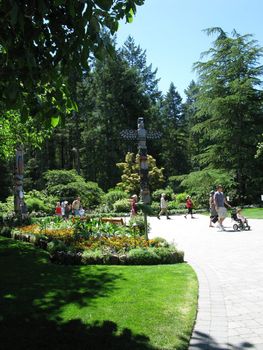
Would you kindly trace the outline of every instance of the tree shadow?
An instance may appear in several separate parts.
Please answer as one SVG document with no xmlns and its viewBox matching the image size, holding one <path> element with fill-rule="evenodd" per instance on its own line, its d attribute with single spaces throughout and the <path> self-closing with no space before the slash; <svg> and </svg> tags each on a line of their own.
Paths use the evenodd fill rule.
<svg viewBox="0 0 263 350">
<path fill-rule="evenodd" d="M 199 349 L 202 350 L 245 350 L 249 349 L 254 350 L 252 349 L 256 347 L 252 343 L 244 341 L 242 341 L 238 344 L 234 344 L 229 342 L 227 342 L 223 344 L 221 343 L 219 344 L 216 339 L 212 337 L 208 334 L 204 332 L 196 331 L 194 329 L 190 343 L 190 349 L 191 347 L 197 350 Z"/>
<path fill-rule="evenodd" d="M 99 297 L 105 297 L 111 293 L 116 293 L 117 289 L 115 283 L 117 279 L 123 279 L 122 274 L 112 273 L 103 266 L 63 266 L 50 264 L 47 252 L 36 249 L 31 245 L 7 239 L 0 238 L 0 279 L 1 283 L 0 294 L 1 305 L 0 312 L 0 349 L 7 349 L 109 349 L 118 349 L 118 344 L 122 344 L 127 341 L 138 344 L 138 349 L 151 349 L 150 345 L 144 345 L 148 342 L 147 337 L 135 336 L 128 330 L 117 332 L 117 325 L 109 321 L 102 324 L 85 325 L 80 319 L 64 322 L 59 316 L 63 307 L 71 303 L 80 307 L 84 307 L 91 304 Z M 106 345 L 107 341 L 111 345 Z"/>
<path fill-rule="evenodd" d="M 121 279 L 124 280 L 124 276 L 114 269 L 109 270 L 106 266 L 63 266 L 50 263 L 48 253 L 35 248 L 30 244 L 0 237 L 0 348 L 4 350 L 40 350 L 44 349 L 69 350 L 160 350 L 152 345 L 150 339 L 143 334 L 135 334 L 129 329 L 118 328 L 118 325 L 110 320 L 98 321 L 88 324 L 73 314 L 72 320 L 63 320 L 61 314 L 66 305 L 73 304 L 80 308 L 94 305 L 97 298 L 102 298 L 118 292 L 117 281 Z M 181 345 L 177 350 L 186 350 L 186 345 Z M 182 338 L 186 344 L 188 340 Z"/>
<path fill-rule="evenodd" d="M 26 311 L 32 316 L 36 311 L 48 309 L 53 316 L 56 316 L 58 311 L 65 305 L 72 302 L 80 306 L 88 306 L 95 298 L 107 296 L 110 293 L 116 291 L 115 280 L 123 278 L 120 274 L 111 273 L 104 266 L 63 266 L 50 263 L 47 252 L 36 249 L 31 245 L 10 240 L 1 240 L 0 245 L 1 283 L 0 296 L 3 301 L 1 311 L 2 315 L 11 313 L 22 314 Z M 26 301 L 26 305 L 22 304 Z"/>
<path fill-rule="evenodd" d="M 92 324 L 88 325 L 83 324 L 79 319 L 69 321 L 65 323 L 60 323 L 48 320 L 45 318 L 41 317 L 37 319 L 29 318 L 24 322 L 21 319 L 17 320 L 13 318 L 6 319 L 5 322 L 0 322 L 1 348 L 4 350 L 29 350 L 33 349 L 44 350 L 50 349 L 63 350 L 88 350 L 121 350 L 125 349 L 130 350 L 158 350 L 149 343 L 149 338 L 143 335 L 134 335 L 129 329 L 125 329 L 118 331 L 116 323 L 109 321 L 105 321 L 102 323 L 96 322 Z"/>
</svg>

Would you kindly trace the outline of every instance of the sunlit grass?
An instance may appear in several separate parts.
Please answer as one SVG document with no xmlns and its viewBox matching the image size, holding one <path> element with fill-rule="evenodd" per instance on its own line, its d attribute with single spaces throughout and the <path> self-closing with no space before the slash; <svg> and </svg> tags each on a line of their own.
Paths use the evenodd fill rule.
<svg viewBox="0 0 263 350">
<path fill-rule="evenodd" d="M 50 264 L 47 253 L 42 251 L 34 249 L 31 245 L 14 241 L 4 238 L 0 238 L 0 275 L 1 285 L 0 294 L 3 301 L 1 308 L 0 324 L 1 334 L 1 344 L 4 348 L 21 349 L 53 348 L 60 349 L 145 349 L 187 349 L 194 321 L 197 304 L 197 280 L 195 274 L 189 265 L 185 264 L 149 266 L 65 266 Z"/>
</svg>

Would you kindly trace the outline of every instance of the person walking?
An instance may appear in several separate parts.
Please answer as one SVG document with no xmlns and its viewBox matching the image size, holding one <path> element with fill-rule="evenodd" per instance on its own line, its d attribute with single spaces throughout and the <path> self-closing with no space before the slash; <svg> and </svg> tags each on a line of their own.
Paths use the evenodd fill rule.
<svg viewBox="0 0 263 350">
<path fill-rule="evenodd" d="M 217 212 L 215 208 L 214 197 L 215 192 L 213 189 L 210 193 L 209 202 L 210 219 L 210 221 L 209 227 L 214 227 L 213 224 L 217 222 L 218 218 Z"/>
<path fill-rule="evenodd" d="M 158 219 L 160 219 L 160 216 L 163 214 L 165 214 L 167 219 L 171 219 L 170 218 L 168 215 L 168 202 L 164 193 L 161 196 L 160 203 L 160 207 L 161 209 L 158 215 L 157 216 Z"/>
<path fill-rule="evenodd" d="M 133 217 L 137 215 L 137 210 L 138 210 L 137 206 L 138 198 L 136 194 L 135 194 L 133 195 L 132 195 L 130 203 L 131 203 L 131 208 L 130 217 Z"/>
<path fill-rule="evenodd" d="M 193 209 L 193 203 L 191 197 L 192 196 L 187 196 L 186 201 L 186 207 L 188 211 L 187 212 L 184 216 L 187 220 L 187 215 L 190 214 L 192 219 L 193 217 L 194 219 L 192 211 Z"/>
<path fill-rule="evenodd" d="M 215 207 L 218 217 L 218 224 L 220 231 L 224 231 L 225 229 L 223 225 L 223 221 L 224 221 L 227 215 L 227 211 L 225 207 L 225 205 L 231 208 L 231 206 L 227 201 L 224 195 L 222 185 L 218 185 L 217 188 L 217 190 L 214 195 L 214 201 Z"/>
</svg>

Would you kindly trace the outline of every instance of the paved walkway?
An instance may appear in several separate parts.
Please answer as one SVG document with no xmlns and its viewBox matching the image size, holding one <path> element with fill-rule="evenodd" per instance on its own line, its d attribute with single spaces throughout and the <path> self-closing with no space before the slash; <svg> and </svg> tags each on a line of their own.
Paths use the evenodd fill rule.
<svg viewBox="0 0 263 350">
<path fill-rule="evenodd" d="M 151 227 L 150 237 L 159 236 L 166 238 L 169 242 L 174 241 L 179 248 L 185 252 L 185 260 L 193 267 L 197 274 L 199 282 L 199 294 L 198 313 L 190 344 L 189 350 L 209 349 L 250 349 L 263 350 L 263 220 L 249 220 L 251 231 L 234 232 L 230 218 L 225 219 L 226 232 L 218 232 L 218 228 L 208 228 L 209 218 L 201 215 L 195 215 L 196 219 L 186 218 L 182 216 L 171 216 L 172 220 L 166 220 L 165 216 L 160 219 L 154 218 L 149 219 Z"/>
</svg>

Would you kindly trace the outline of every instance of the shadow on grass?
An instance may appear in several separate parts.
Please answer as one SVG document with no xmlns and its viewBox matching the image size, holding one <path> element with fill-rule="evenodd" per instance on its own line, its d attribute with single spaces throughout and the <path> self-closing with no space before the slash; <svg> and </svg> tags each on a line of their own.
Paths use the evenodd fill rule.
<svg viewBox="0 0 263 350">
<path fill-rule="evenodd" d="M 85 325 L 79 320 L 74 320 L 64 323 L 58 323 L 54 321 L 50 321 L 44 318 L 32 319 L 27 319 L 24 323 L 23 321 L 9 318 L 1 324 L 1 348 L 4 350 L 31 350 L 36 349 L 40 350 L 44 349 L 69 350 L 124 350 L 152 350 L 156 349 L 150 345 L 148 338 L 142 335 L 135 335 L 128 329 L 124 329 L 121 333 L 117 331 L 117 324 L 110 321 L 105 321 L 101 324 L 97 323 L 90 325 Z"/>
<path fill-rule="evenodd" d="M 6 239 L 0 238 L 0 279 L 1 283 L 0 296 L 1 303 L 0 314 L 0 348 L 4 350 L 27 349 L 95 349 L 139 349 L 143 350 L 154 349 L 149 343 L 149 339 L 142 335 L 135 335 L 128 329 L 118 331 L 116 322 L 107 321 L 86 325 L 79 319 L 64 322 L 59 315 L 63 306 L 72 303 L 81 306 L 88 306 L 98 297 L 106 297 L 108 293 L 117 292 L 113 282 L 123 277 L 108 271 L 104 266 L 87 266 L 83 267 L 75 266 L 62 266 L 50 264 L 47 253 L 35 249 L 30 245 Z"/>
<path fill-rule="evenodd" d="M 0 237 L 0 350 L 45 350 L 49 349 L 66 350 L 161 350 L 152 345 L 149 338 L 142 334 L 135 334 L 129 329 L 118 329 L 118 325 L 110 320 L 85 324 L 76 314 L 72 314 L 72 320 L 63 320 L 61 314 L 63 307 L 69 304 L 82 308 L 91 305 L 98 298 L 106 297 L 112 293 L 119 293 L 115 283 L 124 277 L 113 269 L 109 269 L 104 266 L 63 266 L 51 264 L 47 253 L 33 247 L 32 245 Z M 183 347 L 176 350 L 185 350 L 185 345 Z M 184 339 L 184 345 L 188 340 Z"/>
</svg>

